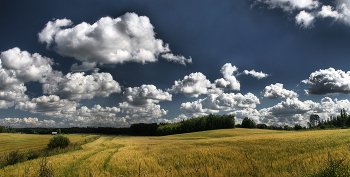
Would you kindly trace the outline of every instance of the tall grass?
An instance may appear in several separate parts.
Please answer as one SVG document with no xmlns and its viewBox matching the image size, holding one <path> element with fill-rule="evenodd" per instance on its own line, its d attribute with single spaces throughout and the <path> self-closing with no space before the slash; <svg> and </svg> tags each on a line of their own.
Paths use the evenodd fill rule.
<svg viewBox="0 0 350 177">
<path fill-rule="evenodd" d="M 55 176 L 216 176 L 324 176 L 349 176 L 349 159 L 350 131 L 345 129 L 337 130 L 291 132 L 268 130 L 252 130 L 238 128 L 234 129 L 216 130 L 203 132 L 157 137 L 113 136 L 103 136 L 94 142 L 83 145 L 82 149 L 54 156 L 47 157 L 47 163 L 51 164 Z M 24 174 L 35 176 L 40 168 L 40 159 L 33 160 L 6 167 L 0 172 L 0 176 L 24 176 Z"/>
</svg>

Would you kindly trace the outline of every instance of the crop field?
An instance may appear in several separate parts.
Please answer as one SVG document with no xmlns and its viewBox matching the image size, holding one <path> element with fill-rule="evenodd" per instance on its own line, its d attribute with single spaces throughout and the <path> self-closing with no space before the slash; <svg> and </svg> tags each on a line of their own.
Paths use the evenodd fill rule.
<svg viewBox="0 0 350 177">
<path fill-rule="evenodd" d="M 14 150 L 18 150 L 21 152 L 23 152 L 31 150 L 40 150 L 46 148 L 49 141 L 52 137 L 52 135 L 48 135 L 28 134 L 21 134 L 5 133 L 1 133 L 0 136 L 0 154 L 3 154 Z M 70 140 L 72 142 L 82 141 L 88 138 L 89 136 L 78 134 L 73 134 L 69 135 L 66 135 Z"/>
<path fill-rule="evenodd" d="M 237 128 L 231 129 L 215 130 L 158 137 L 118 136 L 104 136 L 90 143 L 83 145 L 83 149 L 48 157 L 46 158 L 49 167 L 51 166 L 55 176 L 175 176 L 275 176 L 307 176 L 319 173 L 328 168 L 330 163 L 334 166 L 341 164 L 349 165 L 350 153 L 350 130 L 346 129 L 311 131 L 283 131 Z M 37 176 L 42 159 L 40 158 L 0 169 L 0 176 Z"/>
</svg>

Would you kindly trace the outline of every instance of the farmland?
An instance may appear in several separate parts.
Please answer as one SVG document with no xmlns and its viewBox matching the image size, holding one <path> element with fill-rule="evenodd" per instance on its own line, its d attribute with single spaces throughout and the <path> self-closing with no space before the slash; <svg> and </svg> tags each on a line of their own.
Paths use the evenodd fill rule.
<svg viewBox="0 0 350 177">
<path fill-rule="evenodd" d="M 55 176 L 296 176 L 314 174 L 327 168 L 327 162 L 341 162 L 345 164 L 349 164 L 350 131 L 346 129 L 311 131 L 283 131 L 235 128 L 237 129 L 224 129 L 156 137 L 126 136 L 103 136 L 93 142 L 83 145 L 83 149 L 53 156 L 47 157 L 48 164 L 52 165 Z M 35 159 L 1 169 L 0 176 L 36 176 L 40 167 L 39 165 L 42 159 Z M 4 138 L 1 133 L 0 138 Z M 30 135 L 35 137 L 40 135 Z"/>
<path fill-rule="evenodd" d="M 25 152 L 31 150 L 40 150 L 46 148 L 50 138 L 52 138 L 52 135 L 48 135 L 28 134 L 19 134 L 5 133 L 1 133 L 0 136 L 0 154 L 3 154 L 7 152 L 15 150 L 19 150 L 21 152 Z M 77 134 L 69 134 L 71 135 L 66 135 L 70 140 L 71 142 L 75 142 L 82 141 L 90 137 L 84 135 L 84 136 Z"/>
</svg>

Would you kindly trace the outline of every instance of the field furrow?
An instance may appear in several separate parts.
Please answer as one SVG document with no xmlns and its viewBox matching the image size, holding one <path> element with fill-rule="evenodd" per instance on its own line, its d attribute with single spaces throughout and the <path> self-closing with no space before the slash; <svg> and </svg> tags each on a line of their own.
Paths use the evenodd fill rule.
<svg viewBox="0 0 350 177">
<path fill-rule="evenodd" d="M 311 176 L 328 169 L 330 163 L 343 165 L 342 168 L 350 166 L 350 131 L 346 129 L 318 131 L 279 131 L 235 128 L 235 129 L 216 130 L 158 137 L 122 136 L 104 136 L 93 142 L 82 145 L 83 149 L 53 156 L 46 158 L 52 166 L 56 176 L 156 176 L 263 176 Z M 0 169 L 0 176 L 36 176 L 41 158 L 29 161 Z"/>
</svg>

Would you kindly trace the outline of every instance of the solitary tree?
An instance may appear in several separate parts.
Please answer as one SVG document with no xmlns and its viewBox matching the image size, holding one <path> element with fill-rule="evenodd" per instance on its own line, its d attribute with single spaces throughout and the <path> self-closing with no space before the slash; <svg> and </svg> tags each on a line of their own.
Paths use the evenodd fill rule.
<svg viewBox="0 0 350 177">
<path fill-rule="evenodd" d="M 317 126 L 320 122 L 320 117 L 316 114 L 311 114 L 310 117 L 308 124 L 309 128 L 312 128 Z"/>
</svg>

